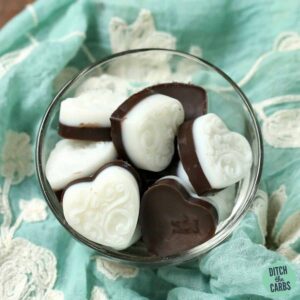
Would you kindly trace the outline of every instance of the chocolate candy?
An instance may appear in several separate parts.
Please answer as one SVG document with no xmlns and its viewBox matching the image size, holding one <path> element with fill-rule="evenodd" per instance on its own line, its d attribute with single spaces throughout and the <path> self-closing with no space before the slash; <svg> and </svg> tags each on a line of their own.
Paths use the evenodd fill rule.
<svg viewBox="0 0 300 300">
<path fill-rule="evenodd" d="M 58 131 L 59 135 L 65 138 L 72 139 L 80 140 L 93 141 L 111 141 L 110 127 L 101 127 L 103 128 L 96 127 L 92 127 L 92 125 L 89 126 L 91 127 L 84 127 L 68 126 L 61 123 L 59 123 L 59 127 Z"/>
<path fill-rule="evenodd" d="M 174 83 L 164 83 L 156 85 L 149 87 L 139 93 L 146 94 L 157 93 L 165 95 L 176 99 L 181 102 L 183 106 L 185 114 L 185 120 L 191 120 L 199 116 L 206 114 L 207 110 L 207 98 L 206 91 L 202 88 L 198 86 L 190 84 L 180 83 L 172 82 Z"/>
<path fill-rule="evenodd" d="M 71 183 L 65 190 L 63 194 L 63 210 L 65 218 L 68 224 L 81 235 L 94 242 L 119 250 L 127 248 L 140 237 L 139 230 L 137 226 L 140 205 L 139 184 L 139 177 L 135 170 L 127 163 L 123 161 L 114 161 L 103 166 L 93 177 L 78 180 Z"/>
<path fill-rule="evenodd" d="M 232 185 L 244 177 L 252 165 L 252 153 L 248 141 L 240 134 L 230 131 L 219 117 L 213 114 L 207 114 L 207 100 L 206 93 L 201 87 L 180 83 L 164 83 L 149 87 L 127 98 L 128 86 L 125 81 L 109 75 L 87 79 L 76 91 L 76 97 L 64 100 L 61 104 L 59 123 L 59 134 L 67 138 L 101 142 L 92 142 L 65 140 L 59 142 L 51 153 L 46 166 L 46 174 L 49 182 L 58 197 L 62 197 L 62 205 L 66 222 L 81 235 L 92 241 L 117 250 L 126 249 L 142 236 L 149 253 L 162 257 L 171 256 L 184 252 L 209 240 L 215 233 L 218 219 L 222 221 L 228 217 L 234 203 L 235 187 Z M 225 188 L 231 185 L 231 187 L 213 195 L 199 196 L 205 193 Z M 115 161 L 118 152 L 119 157 L 132 163 L 136 169 L 124 161 Z M 178 177 L 168 175 L 177 173 Z M 140 205 L 140 194 L 143 198 Z"/>
<path fill-rule="evenodd" d="M 174 141 L 178 126 L 184 121 L 184 111 L 181 103 L 177 100 L 164 95 L 158 94 L 143 97 L 143 94 L 138 93 L 131 96 L 128 100 L 121 104 L 111 117 L 111 134 L 113 142 L 116 147 L 119 154 L 122 158 L 130 161 L 138 168 L 149 171 L 158 172 L 166 168 L 171 162 L 174 152 Z"/>
<path fill-rule="evenodd" d="M 210 203 L 198 198 L 192 197 L 181 183 L 175 178 L 167 177 L 159 180 L 145 192 L 142 198 L 140 216 L 140 220 L 143 239 L 149 252 L 162 257 L 174 255 L 190 249 L 205 242 L 214 235 L 218 218 L 216 210 Z"/>
<path fill-rule="evenodd" d="M 110 161 L 116 159 L 117 155 L 115 148 L 112 142 L 91 142 L 71 140 L 61 140 L 56 144 L 54 149 L 50 153 L 46 166 L 46 176 L 50 185 L 54 191 L 58 191 L 62 189 L 72 181 L 84 177 L 91 175 L 95 172 L 102 166 Z"/>
<path fill-rule="evenodd" d="M 178 176 L 185 181 L 190 183 L 198 195 L 200 195 L 213 189 L 220 189 L 231 185 L 242 179 L 250 170 L 252 163 L 252 152 L 249 144 L 245 137 L 235 132 L 230 131 L 223 122 L 217 115 L 210 113 L 187 122 L 181 125 L 178 131 L 178 143 L 179 155 L 181 160 L 182 166 L 179 165 L 178 172 Z"/>
<path fill-rule="evenodd" d="M 110 121 L 109 119 L 112 113 L 126 98 L 111 92 L 110 90 L 96 90 L 92 91 L 86 92 L 75 98 L 69 98 L 61 102 L 59 121 L 59 134 L 65 138 L 98 141 L 106 141 L 111 140 L 110 131 Z"/>
</svg>

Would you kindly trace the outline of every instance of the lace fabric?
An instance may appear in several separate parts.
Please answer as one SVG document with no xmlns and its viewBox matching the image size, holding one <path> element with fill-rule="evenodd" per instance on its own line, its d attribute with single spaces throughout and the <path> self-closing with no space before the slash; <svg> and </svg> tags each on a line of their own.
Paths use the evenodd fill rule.
<svg viewBox="0 0 300 300">
<path fill-rule="evenodd" d="M 58 265 L 58 259 L 51 250 L 15 235 L 21 227 L 27 223 L 33 226 L 46 226 L 49 219 L 46 203 L 35 194 L 30 200 L 24 195 L 18 198 L 12 196 L 12 190 L 18 188 L 26 179 L 30 179 L 33 174 L 33 149 L 30 137 L 27 133 L 7 130 L 1 154 L 1 167 L 0 172 L 4 182 L 0 188 L 0 213 L 1 217 L 0 234 L 0 299 L 8 300 L 25 299 L 49 299 L 61 300 L 65 298 L 63 291 L 56 287 L 59 276 L 64 273 L 64 265 Z M 273 192 L 268 199 L 267 194 L 260 189 L 249 215 L 254 215 L 258 222 L 260 235 L 267 236 L 278 252 L 296 264 L 300 264 L 299 254 L 292 246 L 300 237 L 299 213 L 296 211 L 286 218 L 279 230 L 274 230 L 279 221 L 280 212 L 289 199 L 290 191 L 286 184 L 279 182 L 272 188 Z M 261 121 L 264 138 L 268 145 L 276 149 L 299 148 L 299 109 L 284 106 L 291 103 L 296 105 L 300 100 L 300 96 L 295 92 L 265 99 L 253 105 Z M 109 29 L 112 52 L 144 47 L 166 47 L 172 49 L 176 49 L 176 38 L 171 34 L 157 29 L 152 14 L 146 10 L 142 10 L 134 22 L 129 24 L 120 18 L 112 18 Z M 94 282 L 87 294 L 91 300 L 109 300 L 108 286 L 104 286 L 103 282 L 128 282 L 145 275 L 144 271 L 137 268 L 122 265 L 104 259 L 93 254 L 89 261 L 94 265 L 96 274 L 101 274 L 106 280 Z M 84 26 L 74 26 L 57 38 L 54 33 L 47 41 L 47 47 L 54 45 L 60 55 L 66 55 L 69 61 L 76 54 L 71 51 L 79 45 L 79 51 L 91 62 L 96 61 L 96 53 L 90 49 L 87 43 L 81 44 L 86 37 Z M 275 40 L 273 47 L 259 57 L 246 74 L 238 82 L 241 87 L 246 88 L 260 71 L 265 61 L 275 54 L 286 54 L 300 49 L 300 40 L 298 32 L 282 32 Z M 27 33 L 28 44 L 0 57 L 0 79 L 4 78 L 24 63 L 43 45 L 43 37 Z M 179 65 L 177 74 L 171 76 L 167 63 L 167 57 L 160 57 L 161 76 L 154 79 L 150 72 L 142 75 L 154 83 L 166 80 L 188 80 L 191 66 L 185 64 Z M 57 91 L 65 81 L 75 75 L 79 68 L 73 62 L 63 70 L 54 82 L 54 89 Z M 42 25 L 43 17 L 34 4 L 26 10 L 34 26 Z M 171 269 L 169 281 L 178 285 L 188 286 L 187 275 L 183 276 L 181 281 L 176 277 L 178 269 Z M 220 287 L 222 279 L 211 267 L 207 275 L 212 275 L 211 285 L 215 280 Z M 207 53 L 198 46 L 191 45 L 190 53 L 200 56 Z M 140 61 L 149 70 L 157 66 L 145 58 Z M 126 72 L 126 67 L 121 70 L 116 67 L 109 72 Z M 220 92 L 231 92 L 221 87 L 217 87 Z M 18 210 L 13 210 L 12 202 L 17 205 Z M 232 282 L 226 281 L 228 287 L 232 286 Z M 269 108 L 277 108 L 270 113 Z M 78 41 L 76 45 L 72 44 L 74 40 Z M 141 76 L 138 72 L 133 76 Z M 56 52 L 55 57 L 60 59 Z M 68 24 L 72 24 L 69 18 Z M 60 42 L 61 48 L 57 47 Z"/>
</svg>

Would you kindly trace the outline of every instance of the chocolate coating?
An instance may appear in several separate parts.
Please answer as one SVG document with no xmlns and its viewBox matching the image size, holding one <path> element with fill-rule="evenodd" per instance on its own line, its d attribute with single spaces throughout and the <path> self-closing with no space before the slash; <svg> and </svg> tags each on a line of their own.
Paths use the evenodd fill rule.
<svg viewBox="0 0 300 300">
<path fill-rule="evenodd" d="M 127 113 L 136 105 L 147 97 L 156 94 L 162 94 L 177 99 L 183 106 L 185 114 L 185 120 L 193 119 L 206 113 L 207 111 L 207 99 L 205 90 L 200 87 L 194 85 L 174 82 L 175 83 L 164 83 L 148 87 L 137 93 L 132 95 L 115 110 L 110 119 L 111 121 L 111 137 L 119 155 L 124 159 L 129 160 L 124 147 L 122 139 L 122 129 L 121 131 L 122 122 L 126 116 Z"/>
<path fill-rule="evenodd" d="M 59 191 L 54 191 L 55 194 L 59 202 L 63 201 L 62 200 L 63 190 L 57 190 Z"/>
<path fill-rule="evenodd" d="M 115 160 L 104 165 L 97 171 L 91 176 L 86 177 L 75 180 L 69 183 L 63 190 L 60 195 L 61 199 L 62 202 L 63 200 L 64 194 L 67 189 L 71 186 L 79 183 L 86 182 L 91 182 L 105 169 L 112 166 L 118 166 L 123 168 L 130 172 L 135 178 L 138 184 L 140 191 L 141 189 L 141 182 L 140 177 L 138 173 L 130 164 L 125 161 L 121 160 Z"/>
<path fill-rule="evenodd" d="M 203 243 L 212 237 L 215 233 L 218 218 L 216 209 L 209 203 L 203 200 L 197 198 L 193 198 L 177 180 L 168 178 L 160 180 L 145 192 L 142 199 L 140 215 L 140 220 L 143 239 L 149 252 L 162 257 L 174 255 L 192 248 Z"/>
<path fill-rule="evenodd" d="M 183 123 L 178 130 L 178 137 L 177 135 L 179 155 L 184 169 L 191 183 L 198 195 L 202 195 L 204 193 L 213 190 L 205 175 L 202 168 L 197 156 L 193 136 L 193 125 L 194 119 Z"/>
<path fill-rule="evenodd" d="M 110 127 L 78 127 L 65 125 L 61 123 L 59 123 L 59 127 L 58 131 L 59 135 L 63 137 L 64 138 L 81 140 L 98 141 L 111 141 Z"/>
<path fill-rule="evenodd" d="M 185 113 L 185 120 L 191 120 L 196 118 L 207 113 L 207 98 L 206 91 L 202 88 L 195 85 L 182 83 L 178 83 L 174 82 L 175 83 L 164 83 L 152 86 L 146 89 L 149 89 L 156 93 L 162 94 L 167 96 L 172 97 L 180 101 L 183 106 Z"/>
</svg>

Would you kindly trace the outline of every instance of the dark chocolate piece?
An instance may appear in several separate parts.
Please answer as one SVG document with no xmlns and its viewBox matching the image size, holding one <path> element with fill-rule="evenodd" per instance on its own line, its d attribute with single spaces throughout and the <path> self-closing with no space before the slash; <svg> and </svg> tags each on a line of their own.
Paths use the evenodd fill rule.
<svg viewBox="0 0 300 300">
<path fill-rule="evenodd" d="M 164 83 L 152 86 L 146 89 L 149 89 L 156 93 L 162 94 L 176 99 L 181 102 L 184 108 L 185 114 L 185 121 L 194 119 L 198 117 L 207 113 L 207 98 L 206 91 L 202 88 L 198 86 L 190 84 L 183 83 L 179 83 L 173 82 L 175 83 Z"/>
<path fill-rule="evenodd" d="M 54 191 L 54 192 L 59 202 L 63 201 L 62 200 L 62 198 L 63 192 L 65 190 L 60 189 L 62 190 Z"/>
<path fill-rule="evenodd" d="M 177 136 L 178 144 L 179 155 L 184 169 L 188 177 L 190 182 L 194 188 L 198 195 L 203 195 L 202 194 L 212 190 L 212 188 L 205 175 L 198 159 L 195 147 L 193 136 L 193 125 L 194 119 L 189 121 L 185 122 L 179 127 Z"/>
<path fill-rule="evenodd" d="M 174 255 L 190 249 L 207 241 L 215 234 L 216 227 L 218 219 L 216 210 L 212 204 L 201 199 L 193 198 L 177 180 L 169 178 L 165 178 L 158 181 L 144 193 L 141 204 L 140 218 L 141 228 L 143 240 L 149 252 L 162 257 Z"/>
<path fill-rule="evenodd" d="M 58 131 L 59 135 L 63 137 L 64 138 L 81 140 L 98 141 L 111 141 L 110 127 L 78 127 L 65 125 L 61 123 L 59 123 L 59 127 Z"/>
<path fill-rule="evenodd" d="M 141 91 L 131 96 L 116 109 L 110 118 L 111 122 L 111 137 L 119 155 L 124 159 L 129 160 L 123 145 L 121 131 L 121 124 L 129 111 L 136 105 L 147 97 L 156 94 L 162 94 L 166 96 L 172 97 L 180 101 L 183 106 L 185 114 L 185 120 L 193 119 L 206 113 L 207 111 L 207 99 L 205 90 L 200 87 L 194 85 L 174 82 L 175 83 L 164 83 L 148 87 Z"/>
</svg>

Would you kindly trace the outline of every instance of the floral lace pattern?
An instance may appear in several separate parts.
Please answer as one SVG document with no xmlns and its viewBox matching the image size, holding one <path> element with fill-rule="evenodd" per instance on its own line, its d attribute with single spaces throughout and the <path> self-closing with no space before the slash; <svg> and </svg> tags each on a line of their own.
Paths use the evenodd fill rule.
<svg viewBox="0 0 300 300">
<path fill-rule="evenodd" d="M 129 25 L 123 20 L 121 18 L 115 17 L 111 19 L 109 30 L 111 47 L 113 53 L 119 52 L 132 49 L 155 47 L 165 48 L 170 49 L 175 49 L 176 38 L 170 34 L 165 32 L 161 32 L 156 30 L 154 20 L 152 15 L 150 11 L 142 9 L 139 14 L 135 22 Z"/>
<path fill-rule="evenodd" d="M 0 79 L 16 65 L 20 63 L 29 56 L 33 49 L 34 49 L 34 45 L 30 45 L 22 49 L 11 52 L 8 53 L 0 57 Z"/>
<path fill-rule="evenodd" d="M 0 174 L 4 179 L 3 185 L 0 189 L 0 213 L 2 222 L 0 226 L 0 299 L 10 300 L 27 299 L 64 300 L 64 293 L 54 289 L 57 276 L 57 259 L 51 251 L 43 247 L 36 245 L 25 239 L 13 237 L 17 230 L 24 222 L 38 222 L 45 221 L 48 215 L 46 205 L 43 200 L 36 198 L 30 200 L 18 199 L 20 212 L 13 223 L 13 214 L 10 205 L 10 191 L 13 186 L 21 183 L 24 179 L 33 175 L 33 163 L 32 148 L 29 135 L 9 130 L 6 135 L 0 159 Z M 281 109 L 269 116 L 265 111 L 268 107 L 293 102 L 300 102 L 300 95 L 284 95 L 262 101 L 253 105 L 262 122 L 262 129 L 265 140 L 269 145 L 279 148 L 299 148 L 300 120 L 300 109 Z M 176 38 L 169 33 L 161 32 L 156 29 L 152 14 L 146 10 L 142 10 L 134 24 L 128 24 L 120 18 L 112 18 L 109 30 L 112 51 L 115 52 L 144 47 L 176 48 Z M 263 233 L 272 232 L 277 220 L 279 211 L 287 200 L 286 186 L 282 185 L 271 195 L 269 207 L 266 193 L 258 191 L 252 210 L 258 217 L 259 224 Z M 168 63 L 168 56 L 162 55 L 158 63 L 154 63 L 147 56 L 141 57 L 140 69 L 151 70 L 141 74 L 139 70 L 133 75 L 138 78 L 142 77 L 153 83 L 169 80 L 189 81 L 189 75 L 194 67 L 186 63 L 179 62 L 176 72 L 171 73 Z M 300 213 L 296 212 L 290 216 L 277 234 L 273 233 L 272 237 L 279 247 L 276 251 L 296 263 L 300 263 L 300 255 L 290 246 L 300 238 Z M 251 80 L 265 59 L 275 52 L 293 51 L 300 48 L 300 35 L 295 32 L 287 32 L 282 34 L 276 39 L 272 49 L 260 56 L 238 84 L 242 87 Z M 111 281 L 120 278 L 133 278 L 138 275 L 139 269 L 112 262 L 97 256 L 95 260 L 98 271 Z M 29 56 L 39 42 L 28 34 L 28 38 L 32 41 L 32 45 L 4 55 L 0 59 L 0 78 L 6 75 L 11 69 Z M 61 87 L 61 83 L 67 81 L 79 71 L 72 67 L 66 67 L 57 78 L 53 84 L 56 91 Z M 90 300 L 107 300 L 108 296 L 103 288 L 94 285 L 91 295 Z M 53 42 L 64 42 L 74 37 L 84 38 L 86 33 L 75 31 Z M 115 65 L 109 70 L 110 74 L 127 71 L 126 63 L 122 70 Z M 28 10 L 31 14 L 36 25 L 39 21 L 33 6 L 28 6 Z M 190 52 L 198 56 L 202 56 L 201 48 L 192 46 Z M 84 44 L 83 50 L 92 62 L 95 59 Z M 157 78 L 150 73 L 153 68 L 159 70 Z M 230 91 L 226 87 L 219 91 Z"/>
<path fill-rule="evenodd" d="M 262 190 L 259 189 L 256 194 L 256 196 L 252 206 L 251 209 L 257 216 L 259 225 L 261 230 L 262 236 L 266 236 L 267 234 L 267 221 L 268 201 L 268 197 L 267 193 Z"/>
<path fill-rule="evenodd" d="M 46 207 L 47 207 L 46 203 L 39 199 L 35 198 L 29 201 L 28 201 L 21 199 L 19 203 L 19 206 L 21 210 L 21 215 L 23 220 L 27 222 L 33 222 L 42 221 L 46 219 L 47 217 Z"/>
<path fill-rule="evenodd" d="M 99 286 L 94 286 L 92 292 L 91 291 L 91 296 L 90 300 L 108 300 L 108 298 L 103 288 L 97 287 Z"/>
<path fill-rule="evenodd" d="M 138 268 L 128 266 L 118 263 L 110 261 L 101 257 L 97 256 L 96 259 L 96 264 L 97 270 L 109 279 L 114 280 L 118 279 L 119 277 L 124 278 L 133 278 L 137 276 L 138 274 Z"/>
<path fill-rule="evenodd" d="M 268 144 L 274 147 L 279 148 L 300 148 L 300 141 L 299 137 L 300 133 L 300 108 L 292 108 L 286 109 L 281 107 L 285 104 L 292 103 L 300 103 L 300 95 L 282 95 L 284 96 L 273 97 L 275 98 L 266 99 L 260 102 L 253 105 L 253 106 L 262 122 L 262 131 L 264 138 Z M 266 109 L 279 104 L 281 108 L 272 114 L 267 116 Z"/>
<path fill-rule="evenodd" d="M 170 54 L 162 53 L 157 54 L 154 61 L 151 53 L 139 53 L 126 58 L 122 62 L 122 64 L 116 63 L 112 63 L 108 69 L 107 73 L 114 75 L 129 78 L 134 81 L 140 81 L 142 77 L 144 81 L 147 85 L 168 81 L 178 81 L 187 82 L 191 81 L 191 75 L 195 69 L 195 64 L 191 64 L 186 60 L 179 61 L 175 69 L 170 63 Z M 129 25 L 122 19 L 115 17 L 111 20 L 109 29 L 111 48 L 113 53 L 128 50 L 142 48 L 157 48 L 176 49 L 176 38 L 167 32 L 161 32 L 156 29 L 154 19 L 150 11 L 142 9 L 134 23 Z M 196 55 L 202 56 L 202 50 L 196 46 L 190 46 L 190 53 Z"/>
<path fill-rule="evenodd" d="M 19 201 L 20 213 L 12 225 L 12 211 L 10 207 L 9 194 L 12 185 L 20 183 L 24 178 L 33 175 L 32 149 L 30 143 L 30 139 L 27 134 L 10 131 L 7 132 L 2 154 L 2 165 L 1 174 L 4 178 L 4 183 L 3 187 L 0 191 L 0 213 L 2 216 L 2 223 L 0 227 L 0 299 L 10 300 L 27 299 L 49 299 L 64 300 L 62 292 L 53 289 L 56 279 L 56 258 L 50 250 L 34 244 L 23 238 L 14 238 L 14 234 L 23 222 L 39 222 L 47 219 L 46 203 L 42 200 L 35 198 L 29 201 L 22 199 Z"/>
<path fill-rule="evenodd" d="M 253 105 L 253 106 L 262 122 L 262 131 L 265 141 L 270 145 L 276 148 L 300 148 L 300 141 L 299 137 L 300 133 L 300 109 L 298 108 L 287 109 L 281 106 L 287 103 L 296 103 L 300 102 L 300 95 L 296 94 L 297 95 L 282 95 L 272 98 L 263 100 Z M 241 88 L 252 79 L 259 69 L 263 61 L 271 55 L 278 52 L 286 52 L 300 49 L 300 35 L 296 32 L 283 32 L 276 38 L 272 49 L 259 57 L 250 69 L 238 83 Z M 281 108 L 270 115 L 267 115 L 265 111 L 266 109 L 275 105 Z M 228 92 L 232 90 L 232 87 L 220 88 L 222 87 L 212 87 L 220 92 Z"/>
<path fill-rule="evenodd" d="M 5 142 L 2 150 L 1 161 L 1 175 L 6 178 L 10 180 L 12 184 L 17 184 L 21 182 L 27 176 L 33 175 L 33 156 L 32 149 L 29 143 L 31 138 L 25 133 L 18 133 L 10 130 L 6 132 Z"/>
</svg>

